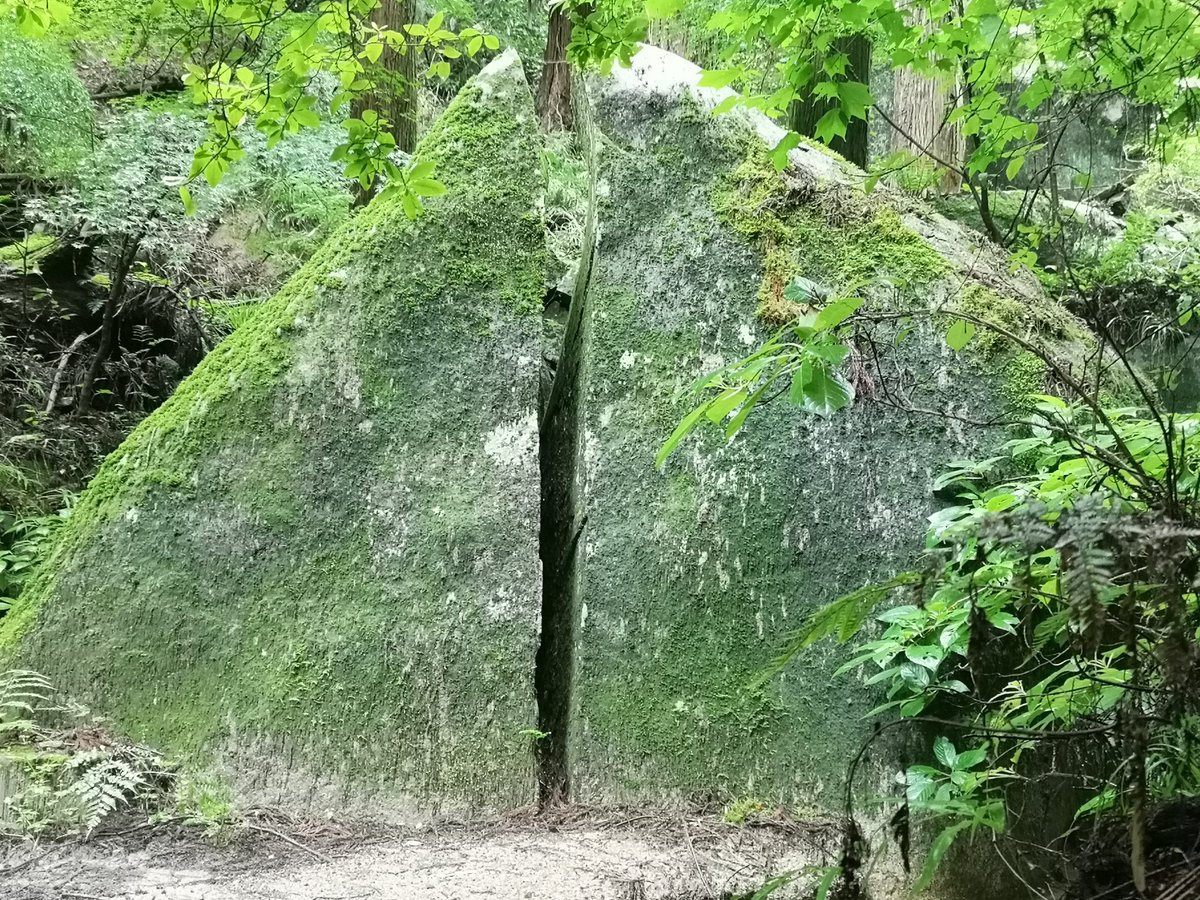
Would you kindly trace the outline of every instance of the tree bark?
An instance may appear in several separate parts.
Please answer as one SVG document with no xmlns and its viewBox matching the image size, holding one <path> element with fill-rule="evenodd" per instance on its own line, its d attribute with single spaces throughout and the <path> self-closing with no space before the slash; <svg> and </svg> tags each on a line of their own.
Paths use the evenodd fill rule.
<svg viewBox="0 0 1200 900">
<path fill-rule="evenodd" d="M 411 154 L 416 146 L 417 130 L 417 56 L 414 50 L 403 53 L 390 46 L 385 46 L 377 62 L 367 67 L 367 75 L 375 84 L 372 90 L 357 97 L 352 104 L 351 116 L 359 119 L 365 110 L 373 110 L 389 122 L 389 131 L 396 141 L 397 149 Z M 415 21 L 417 13 L 415 0 L 382 0 L 372 15 L 373 22 L 380 27 L 404 34 L 404 26 Z M 355 186 L 355 206 L 366 205 L 373 193 L 373 187 L 365 190 Z"/>
<path fill-rule="evenodd" d="M 566 57 L 566 50 L 572 36 L 572 22 L 568 3 L 560 2 L 551 7 L 541 76 L 536 97 L 536 109 L 543 129 L 548 132 L 570 129 L 573 124 L 570 67 Z"/>
<path fill-rule="evenodd" d="M 831 99 L 810 94 L 792 103 L 788 114 L 790 130 L 805 136 L 815 137 L 815 129 L 818 122 L 835 104 Z M 854 35 L 837 39 L 834 45 L 835 49 L 848 55 L 850 61 L 846 71 L 849 79 L 870 85 L 871 44 L 865 36 Z M 848 124 L 845 136 L 834 140 L 829 144 L 830 148 L 861 168 L 866 168 L 868 152 L 868 123 L 866 119 L 853 119 Z"/>
<path fill-rule="evenodd" d="M 116 333 L 127 277 L 136 255 L 141 240 L 140 236 L 135 238 L 127 238 L 123 241 L 117 265 L 112 275 L 109 293 L 105 303 L 100 330 L 100 343 L 82 382 L 77 409 L 79 413 L 85 414 L 90 411 L 95 393 L 95 387 L 116 341 Z"/>
<path fill-rule="evenodd" d="M 957 78 L 949 85 L 943 80 L 919 74 L 907 67 L 895 72 L 891 119 L 893 124 L 892 151 L 912 153 L 929 161 L 936 166 L 946 168 L 938 186 L 945 193 L 957 192 L 961 187 L 961 167 L 966 154 L 964 137 L 958 124 L 946 121 L 959 102 L 960 85 Z M 934 27 L 924 7 L 912 6 L 907 11 L 908 21 L 929 31 Z"/>
</svg>

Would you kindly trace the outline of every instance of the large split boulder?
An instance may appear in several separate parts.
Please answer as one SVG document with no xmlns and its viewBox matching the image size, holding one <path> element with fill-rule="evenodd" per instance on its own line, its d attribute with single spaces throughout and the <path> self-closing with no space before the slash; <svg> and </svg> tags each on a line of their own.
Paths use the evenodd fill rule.
<svg viewBox="0 0 1200 900">
<path fill-rule="evenodd" d="M 164 406 L 142 423 L 104 465 L 82 498 L 43 577 L 1 624 L 0 646 L 112 719 L 123 730 L 198 764 L 224 769 L 245 793 L 285 806 L 347 807 L 374 798 L 388 800 L 388 814 L 446 804 L 499 809 L 528 801 L 534 780 L 525 730 L 535 721 L 532 677 L 539 622 L 537 406 L 544 262 L 538 134 L 530 93 L 515 54 L 496 60 L 468 84 L 417 150 L 448 188 L 412 223 L 397 200 L 383 196 L 334 236 L 255 318 L 217 348 Z"/>
<path fill-rule="evenodd" d="M 1069 348 L 1087 344 L 1079 324 L 956 226 L 896 197 L 864 194 L 861 173 L 819 150 L 798 146 L 781 174 L 768 157 L 781 132 L 759 115 L 710 116 L 723 94 L 698 87 L 699 69 L 665 52 L 645 47 L 630 67 L 591 80 L 576 109 L 591 171 L 591 208 L 564 336 L 543 371 L 543 288 L 546 269 L 539 140 L 528 90 L 515 56 L 501 57 L 468 85 L 418 149 L 449 188 L 415 224 L 384 196 L 340 231 L 254 320 L 221 345 L 106 463 L 84 495 L 50 564 L 0 627 L 0 652 L 45 673 L 133 734 L 199 764 L 223 769 L 247 792 L 292 808 L 315 802 L 343 813 L 366 798 L 391 800 L 388 813 L 458 804 L 497 809 L 531 800 L 536 758 L 543 798 L 601 802 L 753 797 L 828 809 L 841 803 L 845 764 L 865 736 L 871 689 L 831 675 L 836 656 L 819 649 L 764 686 L 753 682 L 807 610 L 908 563 L 933 507 L 930 487 L 945 461 L 975 449 L 963 421 L 995 417 L 1046 383 L 1040 359 L 981 336 L 967 353 L 952 354 L 928 317 L 895 349 L 857 343 L 848 370 L 863 402 L 828 421 L 779 403 L 760 412 L 733 442 L 701 432 L 658 471 L 654 453 L 689 407 L 677 394 L 698 375 L 745 355 L 791 312 L 784 290 L 797 277 L 827 293 L 866 292 L 874 309 L 901 315 L 952 304 Z"/>
</svg>

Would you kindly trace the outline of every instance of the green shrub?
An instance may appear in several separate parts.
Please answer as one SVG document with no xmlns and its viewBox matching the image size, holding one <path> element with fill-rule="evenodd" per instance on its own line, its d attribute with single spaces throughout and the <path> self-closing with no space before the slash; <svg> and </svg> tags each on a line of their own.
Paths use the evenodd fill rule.
<svg viewBox="0 0 1200 900">
<path fill-rule="evenodd" d="M 13 24 L 0 21 L 0 171 L 53 175 L 67 170 L 85 154 L 91 145 L 94 121 L 89 95 L 74 70 L 68 52 L 50 42 L 33 40 L 21 35 Z"/>
</svg>

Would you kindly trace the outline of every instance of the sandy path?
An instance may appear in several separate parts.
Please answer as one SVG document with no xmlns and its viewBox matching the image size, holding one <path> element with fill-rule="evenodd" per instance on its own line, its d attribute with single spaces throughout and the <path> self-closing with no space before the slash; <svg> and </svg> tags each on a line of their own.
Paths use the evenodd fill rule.
<svg viewBox="0 0 1200 900">
<path fill-rule="evenodd" d="M 375 838 L 365 845 L 321 848 L 321 859 L 276 839 L 222 849 L 199 842 L 193 837 L 142 841 L 137 847 L 120 840 L 10 852 L 0 867 L 11 872 L 0 880 L 0 897 L 18 900 L 355 900 L 456 900 L 463 897 L 514 900 L 703 900 L 754 889 L 772 874 L 814 861 L 813 843 L 769 829 L 738 829 L 709 822 L 682 824 L 677 827 L 583 827 L 561 831 L 514 828 L 485 832 L 416 833 Z"/>
</svg>

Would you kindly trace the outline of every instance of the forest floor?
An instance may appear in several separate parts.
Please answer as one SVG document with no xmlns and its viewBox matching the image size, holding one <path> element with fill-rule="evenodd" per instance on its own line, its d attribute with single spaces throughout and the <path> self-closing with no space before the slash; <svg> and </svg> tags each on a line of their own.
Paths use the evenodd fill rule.
<svg viewBox="0 0 1200 900">
<path fill-rule="evenodd" d="M 716 900 L 753 891 L 772 875 L 802 867 L 836 852 L 836 838 L 823 828 L 776 821 L 737 827 L 714 817 L 674 817 L 628 814 L 618 816 L 589 813 L 547 822 L 527 816 L 470 824 L 446 823 L 407 830 L 256 820 L 233 829 L 222 842 L 190 826 L 130 824 L 82 840 L 0 845 L 0 898 L 7 900 L 359 900 L 459 900 L 466 897 L 511 900 Z"/>
</svg>

